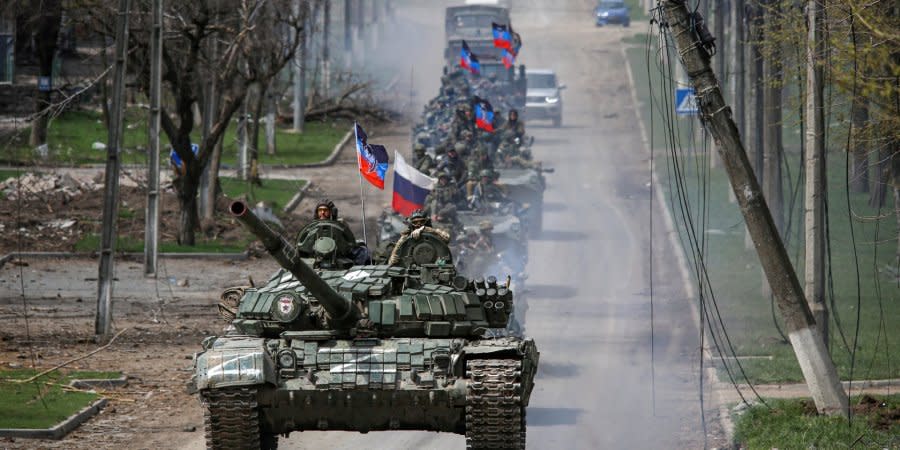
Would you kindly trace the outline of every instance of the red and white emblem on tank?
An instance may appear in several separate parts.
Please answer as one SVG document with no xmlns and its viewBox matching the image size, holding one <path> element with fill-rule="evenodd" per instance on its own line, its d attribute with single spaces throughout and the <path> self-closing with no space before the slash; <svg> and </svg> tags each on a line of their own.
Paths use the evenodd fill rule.
<svg viewBox="0 0 900 450">
<path fill-rule="evenodd" d="M 278 299 L 278 308 L 280 313 L 285 316 L 289 314 L 293 311 L 294 307 L 294 299 L 290 296 L 283 296 Z"/>
</svg>

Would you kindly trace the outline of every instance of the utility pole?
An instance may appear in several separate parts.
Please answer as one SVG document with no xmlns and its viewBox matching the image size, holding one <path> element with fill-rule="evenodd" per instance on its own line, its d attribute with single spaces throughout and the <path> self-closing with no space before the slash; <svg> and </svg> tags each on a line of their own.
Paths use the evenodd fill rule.
<svg viewBox="0 0 900 450">
<path fill-rule="evenodd" d="M 728 106 L 724 101 L 716 76 L 712 70 L 708 51 L 698 38 L 688 8 L 683 0 L 662 0 L 664 19 L 693 85 L 704 122 L 719 144 L 718 149 L 746 223 L 755 244 L 760 261 L 769 280 L 799 364 L 818 411 L 827 414 L 837 414 L 848 410 L 848 398 L 841 385 L 836 369 L 805 300 L 803 291 L 753 172 Z"/>
<path fill-rule="evenodd" d="M 750 46 L 746 65 L 746 94 L 750 101 L 746 108 L 745 125 L 745 138 L 748 145 L 749 159 L 758 183 L 763 184 L 763 129 L 762 72 L 762 60 L 761 47 L 763 23 L 762 8 L 753 0 L 742 0 L 745 6 L 744 13 L 746 28 L 746 33 Z M 752 239 L 748 231 L 745 237 L 745 248 L 750 251 L 754 248 Z"/>
<path fill-rule="evenodd" d="M 354 46 L 353 26 L 354 0 L 344 0 L 344 39 L 345 55 L 347 58 L 347 68 L 350 69 L 353 65 L 353 59 L 355 55 Z"/>
<path fill-rule="evenodd" d="M 330 89 L 330 39 L 331 17 L 331 0 L 324 0 L 323 9 L 323 23 L 321 45 L 322 67 L 322 88 L 324 98 L 328 98 Z"/>
<path fill-rule="evenodd" d="M 805 199 L 805 289 L 807 301 L 822 334 L 825 344 L 828 345 L 828 312 L 824 298 L 825 264 L 824 252 L 825 246 L 824 221 L 825 151 L 824 133 L 823 80 L 823 68 L 821 59 L 824 55 L 823 10 L 822 0 L 808 0 L 807 83 L 804 119 L 806 123 L 805 149 L 806 167 Z"/>
<path fill-rule="evenodd" d="M 306 46 L 309 24 L 306 2 L 302 0 L 295 0 L 293 5 L 296 15 L 303 24 L 301 31 L 295 33 L 294 39 L 298 42 L 296 47 L 294 60 L 293 107 L 293 130 L 299 133 L 303 132 L 305 105 Z"/>
<path fill-rule="evenodd" d="M 202 91 L 205 93 L 203 100 L 202 119 L 202 133 L 201 142 L 207 142 L 208 135 L 211 131 L 218 108 L 217 76 L 211 74 L 209 83 L 205 84 Z M 211 220 L 214 218 L 215 201 L 215 195 L 210 195 L 210 189 L 215 190 L 215 186 L 211 186 L 213 175 L 213 164 L 207 164 L 204 168 L 200 179 L 199 194 L 199 208 L 201 220 Z M 208 49 L 211 61 L 215 61 L 218 57 L 218 44 L 214 34 L 209 40 Z M 214 67 L 211 63 L 210 67 Z M 216 14 L 218 18 L 218 11 Z"/>
<path fill-rule="evenodd" d="M 240 180 L 247 180 L 249 177 L 249 159 L 248 142 L 250 138 L 248 135 L 248 110 L 247 106 L 248 100 L 242 102 L 240 109 L 240 116 L 238 120 L 236 135 L 237 139 L 238 160 L 237 177 Z"/>
<path fill-rule="evenodd" d="M 95 334 L 100 337 L 106 337 L 111 331 L 112 313 L 112 295 L 114 276 L 114 256 L 116 240 L 116 225 L 118 205 L 119 171 L 120 165 L 119 154 L 122 141 L 126 66 L 126 56 L 128 41 L 128 24 L 130 0 L 119 0 L 116 30 L 116 48 L 112 100 L 108 133 L 107 159 L 105 172 L 100 255 L 98 278 L 98 301 L 95 325 Z"/>
<path fill-rule="evenodd" d="M 150 49 L 150 101 L 149 138 L 148 185 L 145 227 L 144 254 L 144 275 L 150 277 L 156 277 L 158 261 L 158 246 L 160 213 L 159 212 L 160 158 L 159 138 L 161 113 L 160 103 L 161 93 L 162 37 L 162 27 L 163 9 L 162 0 L 152 0 L 152 23 Z"/>
</svg>

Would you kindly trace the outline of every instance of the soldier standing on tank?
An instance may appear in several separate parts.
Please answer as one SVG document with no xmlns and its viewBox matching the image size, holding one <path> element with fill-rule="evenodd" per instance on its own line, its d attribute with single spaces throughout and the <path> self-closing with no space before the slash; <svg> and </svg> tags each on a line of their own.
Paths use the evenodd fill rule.
<svg viewBox="0 0 900 450">
<path fill-rule="evenodd" d="M 389 265 L 397 265 L 400 261 L 400 257 L 399 250 L 406 241 L 410 239 L 418 240 L 421 236 L 421 233 L 425 232 L 433 234 L 446 243 L 450 242 L 450 234 L 446 231 L 434 228 L 431 219 L 423 210 L 419 209 L 414 211 L 407 220 L 408 228 L 402 232 L 400 237 L 394 246 L 388 262 Z"/>
</svg>

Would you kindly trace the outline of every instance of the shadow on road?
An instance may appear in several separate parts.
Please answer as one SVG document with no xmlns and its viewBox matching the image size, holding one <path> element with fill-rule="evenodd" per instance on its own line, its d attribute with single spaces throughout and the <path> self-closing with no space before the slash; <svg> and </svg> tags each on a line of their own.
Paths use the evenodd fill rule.
<svg viewBox="0 0 900 450">
<path fill-rule="evenodd" d="M 528 297 L 536 299 L 551 299 L 555 300 L 572 298 L 577 294 L 577 290 L 575 287 L 563 285 L 544 285 L 537 284 L 533 285 L 528 285 Z"/>
<path fill-rule="evenodd" d="M 543 212 L 560 212 L 564 211 L 568 208 L 564 203 L 556 202 L 545 202 L 543 205 Z"/>
<path fill-rule="evenodd" d="M 578 231 L 562 230 L 543 230 L 536 240 L 543 241 L 577 241 L 586 239 L 588 236 L 586 233 Z"/>
<path fill-rule="evenodd" d="M 538 367 L 538 376 L 541 377 L 564 378 L 577 376 L 580 371 L 580 367 L 571 363 L 550 363 L 541 361 Z"/>
<path fill-rule="evenodd" d="M 578 416 L 582 414 L 583 410 L 576 408 L 556 408 L 534 407 L 529 407 L 527 411 L 527 421 L 529 426 L 543 426 L 566 425 L 571 425 L 577 423 Z"/>
</svg>

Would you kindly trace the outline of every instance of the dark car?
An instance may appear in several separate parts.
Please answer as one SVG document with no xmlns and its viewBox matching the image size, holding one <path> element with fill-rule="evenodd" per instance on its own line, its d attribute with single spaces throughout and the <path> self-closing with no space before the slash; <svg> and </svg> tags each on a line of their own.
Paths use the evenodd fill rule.
<svg viewBox="0 0 900 450">
<path fill-rule="evenodd" d="M 596 26 L 601 26 L 609 24 L 620 24 L 625 27 L 630 26 L 630 14 L 628 8 L 623 1 L 613 0 L 601 0 L 595 10 L 595 20 Z"/>
</svg>

